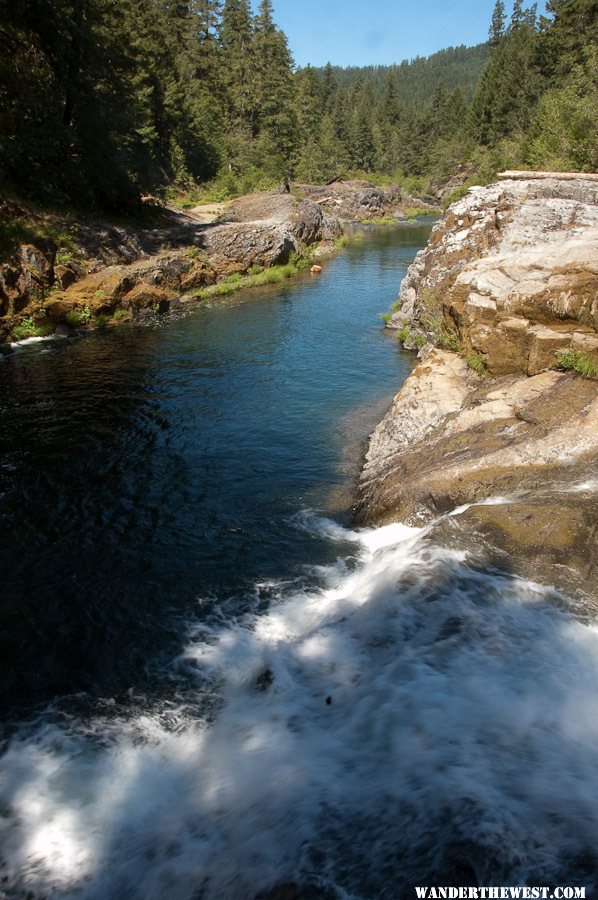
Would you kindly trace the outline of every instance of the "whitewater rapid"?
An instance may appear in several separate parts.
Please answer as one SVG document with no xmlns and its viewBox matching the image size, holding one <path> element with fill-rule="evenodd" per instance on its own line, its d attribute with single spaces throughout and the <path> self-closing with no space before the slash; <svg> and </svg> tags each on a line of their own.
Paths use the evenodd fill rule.
<svg viewBox="0 0 598 900">
<path fill-rule="evenodd" d="M 335 565 L 311 571 L 311 586 L 271 584 L 269 609 L 237 621 L 195 625 L 183 654 L 170 667 L 174 687 L 183 677 L 190 688 L 158 709 L 57 722 L 43 718 L 19 727 L 0 760 L 0 828 L 3 862 L 0 896 L 149 900 L 249 900 L 283 882 L 301 885 L 307 896 L 363 899 L 412 896 L 415 884 L 580 884 L 592 886 L 598 866 L 598 629 L 575 619 L 555 592 L 502 571 L 488 570 L 467 555 L 432 545 L 426 531 L 398 525 L 354 531 L 307 513 L 296 519 L 297 528 L 318 530 L 345 551 Z"/>
</svg>

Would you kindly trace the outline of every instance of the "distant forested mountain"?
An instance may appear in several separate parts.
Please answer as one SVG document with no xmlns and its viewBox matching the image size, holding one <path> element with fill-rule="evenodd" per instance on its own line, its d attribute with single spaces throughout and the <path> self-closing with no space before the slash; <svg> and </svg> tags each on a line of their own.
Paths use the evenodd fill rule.
<svg viewBox="0 0 598 900">
<path fill-rule="evenodd" d="M 395 80 L 403 102 L 410 104 L 417 104 L 429 102 L 438 83 L 442 82 L 446 90 L 450 91 L 459 88 L 466 100 L 471 101 L 480 75 L 487 59 L 490 48 L 489 42 L 472 47 L 460 46 L 447 48 L 427 57 L 419 57 L 390 66 L 343 67 L 331 66 L 316 70 L 320 76 L 329 68 L 336 83 L 342 87 L 349 87 L 357 80 L 365 80 L 371 84 L 374 95 L 378 98 L 382 96 L 387 79 L 390 74 Z"/>
<path fill-rule="evenodd" d="M 500 167 L 518 165 L 589 170 L 598 168 L 598 0 L 549 0 L 546 17 L 516 0 L 508 15 L 502 0 L 497 0 L 489 29 L 489 42 L 472 48 L 458 47 L 394 66 L 339 69 L 333 66 L 295 70 L 285 34 L 275 25 L 271 0 L 261 0 L 256 16 L 247 0 L 0 0 L 0 188 L 40 202 L 66 202 L 82 207 L 131 212 L 143 193 L 161 193 L 210 184 L 213 196 L 223 197 L 291 179 L 317 182 L 357 173 L 400 180 L 419 191 L 447 181 L 458 171 L 461 178 L 490 179 Z"/>
</svg>

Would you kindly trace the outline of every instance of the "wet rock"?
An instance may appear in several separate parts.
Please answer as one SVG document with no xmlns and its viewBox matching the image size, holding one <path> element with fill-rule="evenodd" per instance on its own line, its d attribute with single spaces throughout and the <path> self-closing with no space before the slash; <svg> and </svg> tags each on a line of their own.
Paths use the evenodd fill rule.
<svg viewBox="0 0 598 900">
<path fill-rule="evenodd" d="M 598 500 L 595 486 L 590 485 L 587 491 L 583 491 L 583 481 L 576 484 L 557 483 L 553 491 L 540 489 L 532 494 L 524 491 L 509 502 L 472 506 L 457 515 L 442 519 L 430 532 L 429 539 L 458 548 L 485 554 L 490 561 L 528 579 L 548 584 L 581 601 L 584 611 L 598 613 L 598 565 L 595 552 L 597 538 Z"/>
</svg>

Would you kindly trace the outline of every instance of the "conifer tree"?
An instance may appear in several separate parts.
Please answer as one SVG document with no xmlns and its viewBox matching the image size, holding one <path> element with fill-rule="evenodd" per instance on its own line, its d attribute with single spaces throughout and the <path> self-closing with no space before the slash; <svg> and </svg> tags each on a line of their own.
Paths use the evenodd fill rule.
<svg viewBox="0 0 598 900">
<path fill-rule="evenodd" d="M 510 25 L 510 30 L 513 31 L 519 28 L 525 23 L 526 19 L 525 13 L 523 9 L 523 0 L 514 0 L 513 10 L 512 11 Z"/>
<path fill-rule="evenodd" d="M 227 91 L 228 127 L 237 131 L 246 132 L 252 137 L 256 136 L 255 68 L 254 39 L 250 8 L 248 0 L 225 0 L 223 7 L 220 31 L 224 65 L 222 74 Z"/>
<path fill-rule="evenodd" d="M 284 33 L 274 25 L 271 0 L 260 0 L 259 11 L 255 21 L 254 45 L 256 64 L 256 119 L 259 131 L 267 134 L 277 152 L 286 160 L 290 159 L 295 139 L 295 120 L 293 106 L 292 60 Z"/>
<path fill-rule="evenodd" d="M 506 12 L 503 0 L 497 0 L 493 11 L 490 29 L 489 32 L 489 44 L 494 48 L 499 44 L 505 32 Z"/>
</svg>

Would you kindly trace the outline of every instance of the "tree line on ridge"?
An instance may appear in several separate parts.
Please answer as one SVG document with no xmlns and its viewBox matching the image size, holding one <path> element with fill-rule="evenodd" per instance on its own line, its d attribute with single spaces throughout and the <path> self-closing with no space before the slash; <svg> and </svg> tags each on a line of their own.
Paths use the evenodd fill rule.
<svg viewBox="0 0 598 900">
<path fill-rule="evenodd" d="M 516 0 L 509 17 L 502 0 L 495 2 L 488 43 L 473 48 L 459 47 L 395 66 L 295 68 L 285 34 L 274 22 L 272 0 L 261 0 L 255 15 L 248 0 L 0 0 L 0 188 L 40 202 L 68 202 L 79 207 L 130 213 L 141 195 L 210 184 L 213 196 L 227 196 L 292 180 L 321 182 L 354 173 L 397 180 L 422 191 L 461 172 L 462 179 L 489 180 L 498 169 L 509 166 L 594 170 L 598 167 L 598 0 L 549 0 L 546 16 Z"/>
</svg>

